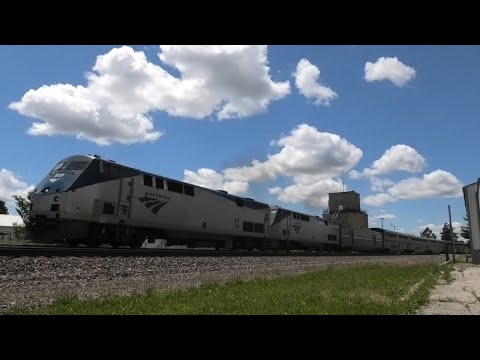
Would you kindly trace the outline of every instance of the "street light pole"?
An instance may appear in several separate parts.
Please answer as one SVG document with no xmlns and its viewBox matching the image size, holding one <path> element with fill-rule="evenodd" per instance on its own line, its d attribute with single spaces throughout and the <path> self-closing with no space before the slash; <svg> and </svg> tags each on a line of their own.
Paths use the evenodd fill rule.
<svg viewBox="0 0 480 360">
<path fill-rule="evenodd" d="M 381 224 L 382 230 L 384 229 L 383 224 L 383 222 L 384 218 L 382 217 L 378 218 L 381 220 Z"/>
<path fill-rule="evenodd" d="M 453 230 L 452 225 L 451 214 L 450 205 L 448 205 L 449 216 L 450 228 L 450 233 L 452 244 L 452 253 L 453 263 L 455 263 L 455 248 L 454 243 Z"/>
</svg>

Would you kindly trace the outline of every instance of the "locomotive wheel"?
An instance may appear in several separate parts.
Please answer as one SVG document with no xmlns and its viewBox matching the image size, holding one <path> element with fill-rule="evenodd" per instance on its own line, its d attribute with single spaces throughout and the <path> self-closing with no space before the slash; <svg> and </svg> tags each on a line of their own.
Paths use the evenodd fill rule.
<svg viewBox="0 0 480 360">
<path fill-rule="evenodd" d="M 90 226 L 88 238 L 86 241 L 86 245 L 89 247 L 95 248 L 100 246 L 104 241 L 105 236 L 106 232 L 106 229 L 104 225 L 95 224 L 91 224 Z"/>
<path fill-rule="evenodd" d="M 66 239 L 67 244 L 71 247 L 77 247 L 79 245 L 80 241 L 76 239 Z"/>
<path fill-rule="evenodd" d="M 128 243 L 131 248 L 136 249 L 141 248 L 141 247 L 146 240 L 147 242 L 147 235 L 145 232 L 139 231 L 135 231 L 130 237 L 129 235 L 129 239 Z"/>
<path fill-rule="evenodd" d="M 135 240 L 130 243 L 130 247 L 134 249 L 140 249 L 144 242 L 144 240 L 140 241 L 139 240 Z"/>
<path fill-rule="evenodd" d="M 141 247 L 146 240 L 146 237 L 140 233 L 137 233 L 130 242 L 129 244 L 131 248 L 136 249 L 141 248 Z"/>
<path fill-rule="evenodd" d="M 96 238 L 89 238 L 87 241 L 87 246 L 90 247 L 95 248 L 100 246 L 101 242 L 101 240 L 99 240 Z"/>
</svg>

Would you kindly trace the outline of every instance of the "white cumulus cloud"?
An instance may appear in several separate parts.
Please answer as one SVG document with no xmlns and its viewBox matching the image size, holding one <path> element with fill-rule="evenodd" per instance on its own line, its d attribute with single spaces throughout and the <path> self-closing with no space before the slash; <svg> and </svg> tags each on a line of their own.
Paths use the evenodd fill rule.
<svg viewBox="0 0 480 360">
<path fill-rule="evenodd" d="M 374 63 L 366 62 L 365 67 L 365 79 L 367 82 L 389 80 L 397 87 L 403 87 L 406 83 L 414 78 L 416 74 L 415 68 L 404 65 L 397 57 L 381 57 Z"/>
<path fill-rule="evenodd" d="M 411 178 L 403 180 L 392 186 L 382 193 L 367 196 L 363 199 L 363 203 L 374 206 L 381 206 L 386 203 L 397 201 L 401 199 L 406 200 L 424 199 L 442 197 L 459 197 L 463 195 L 462 188 L 463 184 L 452 174 L 440 169 L 438 169 L 428 174 L 424 174 L 422 178 Z"/>
<path fill-rule="evenodd" d="M 318 82 L 320 71 L 318 67 L 312 64 L 306 59 L 301 59 L 297 66 L 296 72 L 294 73 L 296 85 L 302 95 L 310 99 L 313 99 L 315 105 L 329 105 L 331 101 L 338 97 L 338 94 L 330 88 L 320 84 Z"/>
<path fill-rule="evenodd" d="M 390 180 L 385 178 L 372 177 L 370 178 L 371 186 L 371 190 L 377 192 L 382 192 L 386 190 L 386 188 L 390 187 L 390 186 L 394 185 L 394 182 Z"/>
<path fill-rule="evenodd" d="M 274 181 L 280 176 L 289 178 L 293 183 L 283 188 L 276 186 L 269 189 L 270 193 L 282 201 L 289 203 L 303 202 L 315 206 L 326 206 L 329 192 L 342 191 L 342 182 L 338 179 L 344 170 L 348 171 L 355 166 L 363 155 L 361 150 L 338 135 L 319 131 L 314 127 L 307 124 L 300 124 L 287 135 L 269 144 L 281 147 L 280 151 L 272 155 L 268 155 L 266 161 L 254 160 L 247 166 L 227 168 L 222 171 L 223 175 L 211 169 L 201 169 L 196 172 L 185 170 L 185 180 L 193 181 L 197 184 L 210 187 L 214 184 L 216 188 L 227 190 L 227 185 L 236 189 L 247 191 L 249 182 L 257 182 Z"/>
<path fill-rule="evenodd" d="M 359 179 L 363 177 L 363 173 L 359 172 L 356 170 L 351 170 L 348 174 L 351 179 Z"/>
<path fill-rule="evenodd" d="M 307 184 L 295 183 L 282 189 L 281 187 L 270 188 L 269 191 L 271 194 L 276 195 L 278 199 L 286 203 L 306 203 L 313 207 L 324 207 L 328 206 L 328 193 L 335 192 L 339 192 L 343 191 L 343 185 L 341 181 L 333 179 L 324 179 L 313 183 Z"/>
<path fill-rule="evenodd" d="M 246 181 L 262 181 L 275 179 L 278 175 L 284 175 L 292 177 L 303 184 L 312 183 L 339 175 L 343 170 L 348 171 L 355 166 L 363 155 L 362 151 L 346 140 L 335 134 L 319 131 L 314 127 L 307 124 L 300 124 L 286 136 L 272 143 L 283 148 L 278 153 L 268 156 L 267 160 L 263 162 L 253 160 L 251 166 L 229 168 L 224 171 L 226 178 L 233 180 Z"/>
<path fill-rule="evenodd" d="M 235 195 L 244 195 L 248 190 L 249 182 L 239 181 L 229 181 L 225 180 L 225 176 L 219 173 L 212 169 L 202 168 L 195 172 L 188 170 L 184 170 L 184 181 L 190 183 L 215 190 L 223 190 Z"/>
<path fill-rule="evenodd" d="M 397 201 L 397 199 L 389 194 L 387 193 L 380 193 L 378 194 L 365 196 L 362 200 L 362 203 L 373 206 L 381 206 L 387 203 Z"/>
<path fill-rule="evenodd" d="M 0 200 L 4 201 L 9 208 L 14 210 L 15 202 L 12 195 L 18 195 L 23 197 L 27 197 L 29 191 L 33 190 L 34 186 L 26 183 L 20 180 L 13 172 L 3 168 L 0 171 Z M 12 211 L 9 212 L 12 213 Z"/>
<path fill-rule="evenodd" d="M 463 184 L 452 174 L 443 170 L 439 169 L 428 174 L 423 175 L 423 178 L 412 178 L 401 181 L 389 189 L 388 192 L 393 196 L 400 199 L 421 199 L 439 197 L 456 197 L 463 196 L 462 188 Z"/>
<path fill-rule="evenodd" d="M 203 119 L 215 113 L 218 119 L 250 116 L 266 110 L 271 102 L 282 98 L 290 93 L 290 82 L 273 82 L 269 75 L 266 46 L 203 46 L 161 46 L 159 56 L 163 63 L 178 70 L 180 76 L 176 77 L 167 71 L 168 67 L 163 67 L 149 61 L 143 51 L 135 51 L 127 46 L 113 49 L 106 54 L 98 56 L 92 72 L 87 73 L 87 85 L 56 84 L 43 86 L 26 92 L 20 101 L 9 104 L 9 108 L 27 116 L 41 120 L 33 123 L 27 133 L 34 135 L 50 135 L 61 134 L 72 135 L 104 145 L 114 142 L 129 143 L 156 141 L 163 133 L 155 129 L 149 113 L 155 111 L 165 111 L 170 115 Z"/>
<path fill-rule="evenodd" d="M 404 144 L 400 144 L 393 146 L 384 153 L 378 160 L 374 161 L 371 168 L 365 168 L 362 175 L 371 176 L 394 172 L 395 171 L 405 171 L 413 173 L 422 171 L 426 165 L 425 159 L 413 148 Z"/>
</svg>

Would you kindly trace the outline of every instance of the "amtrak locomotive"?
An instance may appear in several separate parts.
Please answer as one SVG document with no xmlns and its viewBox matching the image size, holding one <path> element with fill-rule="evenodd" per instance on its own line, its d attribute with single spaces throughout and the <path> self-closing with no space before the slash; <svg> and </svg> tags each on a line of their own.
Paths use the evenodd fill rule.
<svg viewBox="0 0 480 360">
<path fill-rule="evenodd" d="M 33 191 L 30 218 L 35 242 L 66 242 L 72 247 L 82 243 L 93 248 L 105 243 L 115 247 L 127 245 L 133 248 L 141 247 L 146 240 L 167 239 L 167 245 L 186 245 L 190 247 L 214 247 L 218 249 L 234 249 L 289 250 L 294 249 L 324 251 L 373 251 L 403 253 L 439 253 L 445 250 L 445 241 L 422 238 L 380 229 L 368 229 L 342 225 L 337 222 L 229 194 L 220 190 L 213 190 L 142 171 L 91 155 L 79 155 L 66 158 L 57 163 Z"/>
</svg>

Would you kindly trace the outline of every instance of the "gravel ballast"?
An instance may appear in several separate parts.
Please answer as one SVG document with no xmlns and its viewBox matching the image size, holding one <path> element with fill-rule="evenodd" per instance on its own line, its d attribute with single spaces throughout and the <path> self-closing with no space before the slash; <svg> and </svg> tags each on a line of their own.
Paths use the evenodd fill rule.
<svg viewBox="0 0 480 360">
<path fill-rule="evenodd" d="M 0 257 L 0 313 L 4 313 L 14 308 L 31 308 L 45 306 L 60 298 L 70 295 L 76 295 L 83 299 L 95 298 L 113 295 L 127 295 L 152 289 L 164 289 L 193 287 L 208 282 L 224 282 L 239 277 L 245 278 L 294 274 L 330 266 L 345 266 L 368 264 L 413 264 L 427 262 L 443 263 L 444 259 L 441 255 L 423 256 L 419 255 L 401 256 L 321 256 L 309 257 L 301 256 L 253 257 Z"/>
</svg>

